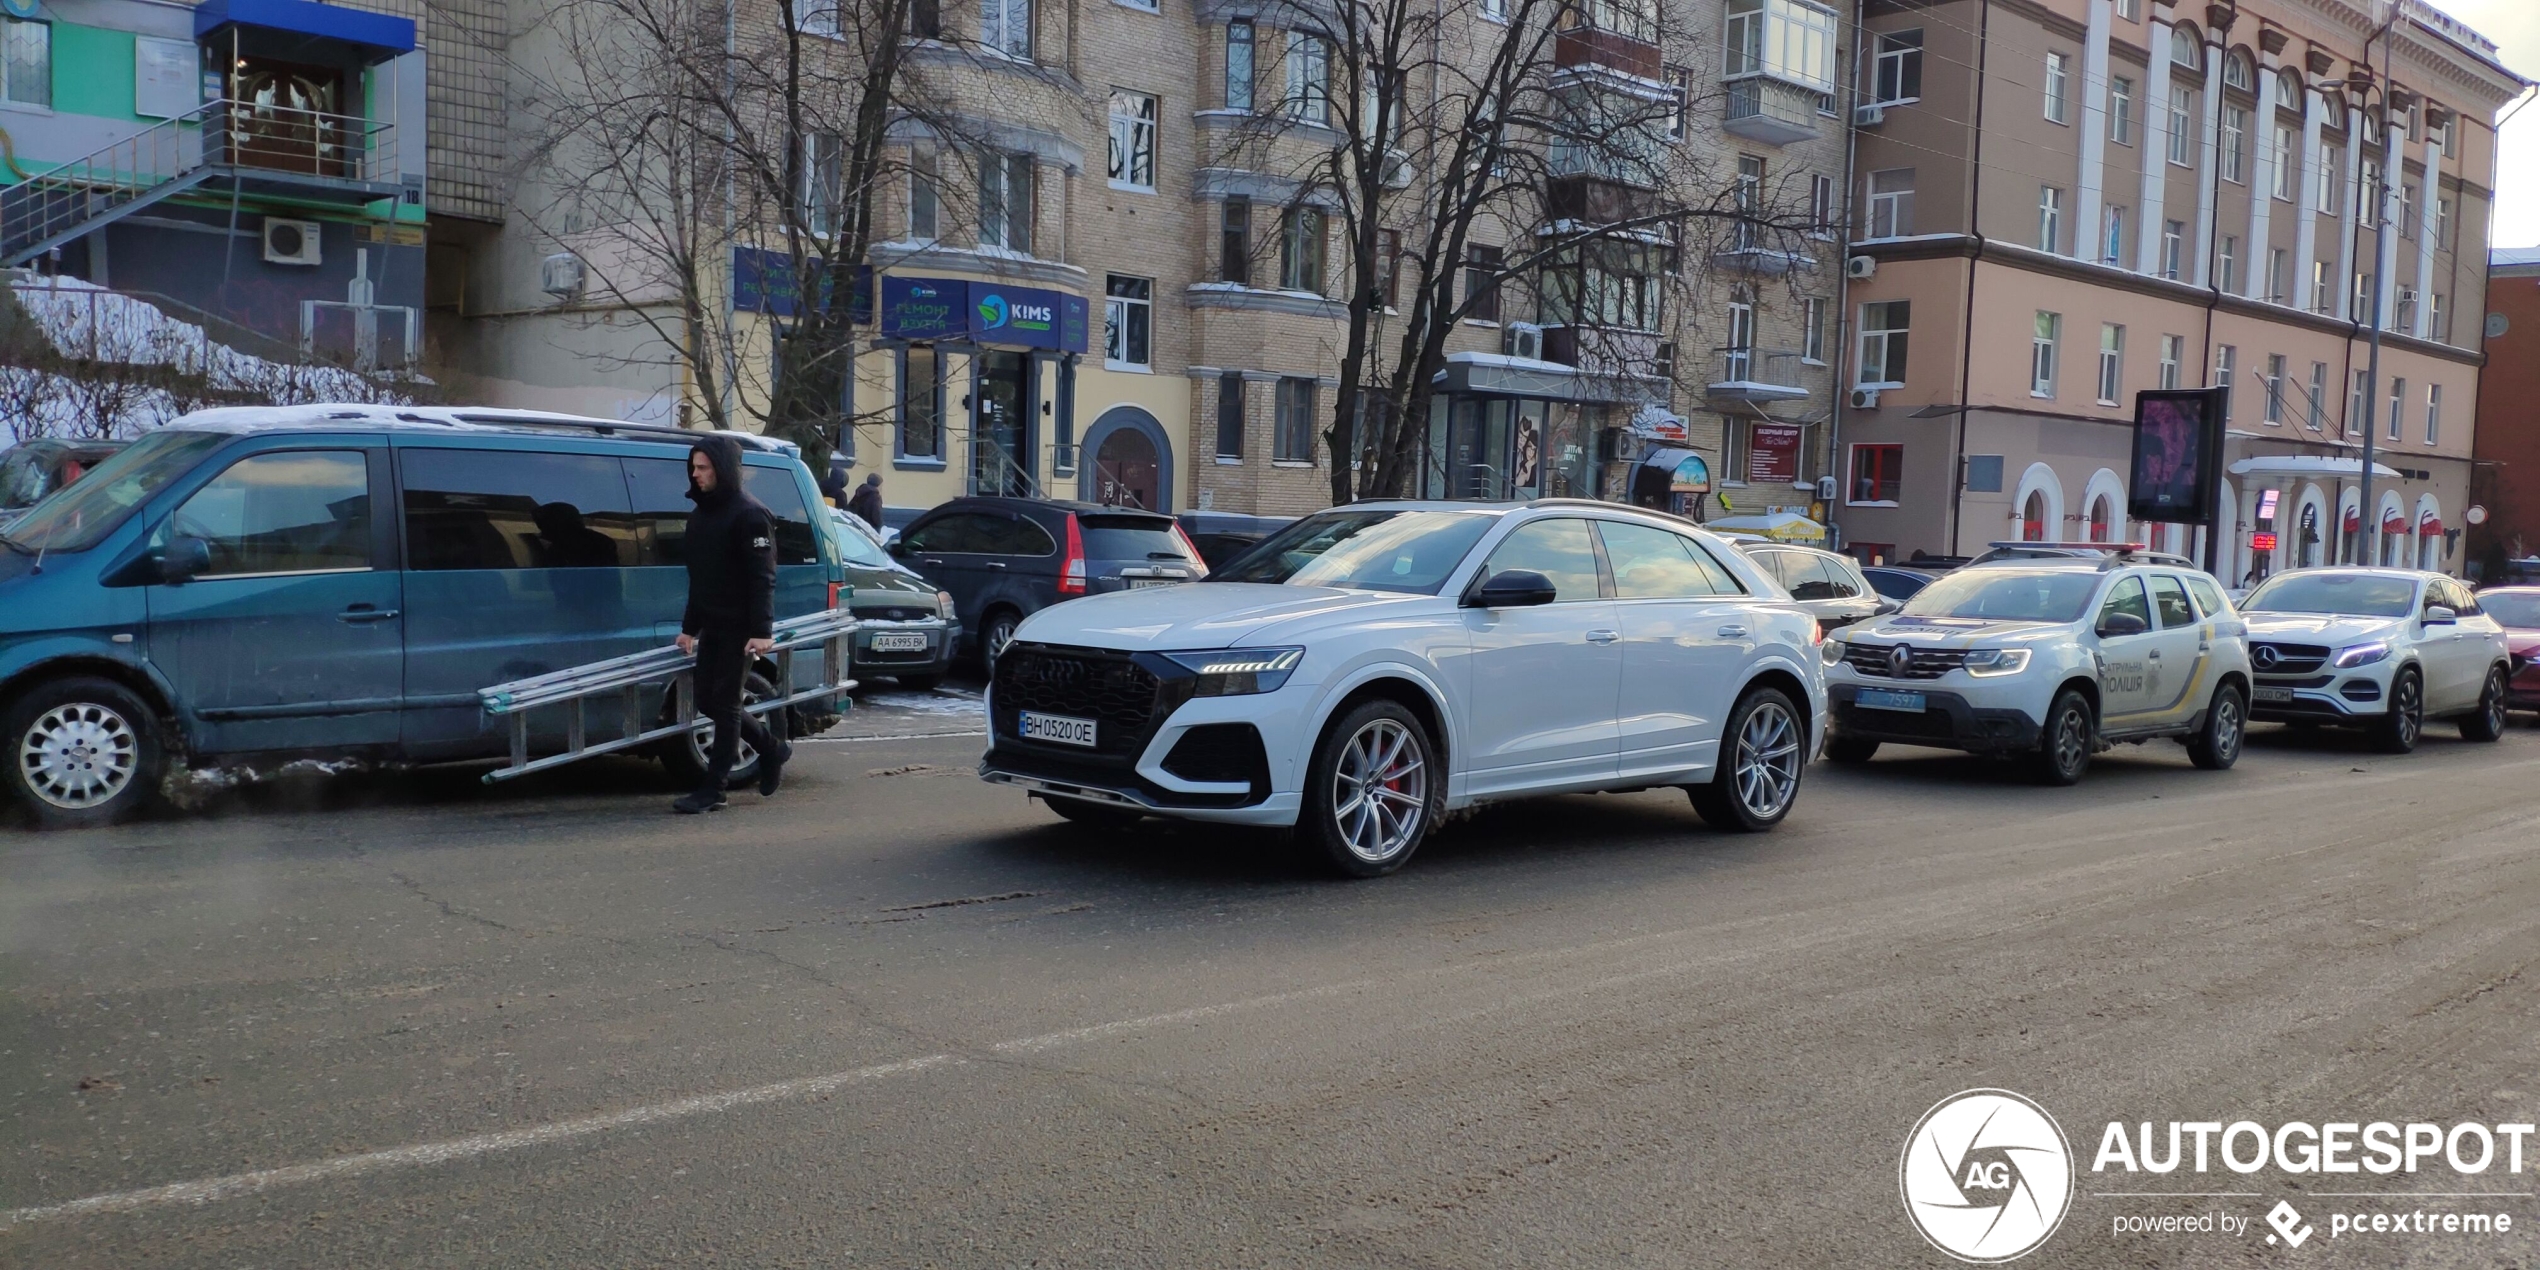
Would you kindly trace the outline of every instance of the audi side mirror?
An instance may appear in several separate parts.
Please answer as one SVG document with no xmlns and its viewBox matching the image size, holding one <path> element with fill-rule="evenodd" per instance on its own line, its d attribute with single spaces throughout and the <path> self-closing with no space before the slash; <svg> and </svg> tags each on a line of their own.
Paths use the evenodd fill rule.
<svg viewBox="0 0 2540 1270">
<path fill-rule="evenodd" d="M 2455 625 L 2458 616 L 2455 610 L 2447 606 L 2439 605 L 2432 605 L 2425 608 L 2421 622 L 2424 626 Z"/>
<path fill-rule="evenodd" d="M 1557 589 L 1548 577 L 1538 572 L 1527 570 L 1506 570 L 1492 576 L 1466 597 L 1465 606 L 1489 609 L 1540 606 L 1555 601 Z"/>
<path fill-rule="evenodd" d="M 2147 632 L 2150 627 L 2143 617 L 2131 613 L 2119 612 L 2103 616 L 2097 627 L 2097 634 L 2104 638 L 2138 635 Z"/>
<path fill-rule="evenodd" d="M 188 535 L 179 535 L 171 538 L 159 561 L 159 571 L 161 582 L 172 585 L 183 584 L 208 571 L 210 567 L 208 544 L 200 538 Z"/>
<path fill-rule="evenodd" d="M 1887 616 L 1900 612 L 1903 606 L 1901 602 L 1892 598 L 1884 598 L 1879 601 L 1875 611 L 1876 616 Z"/>
</svg>

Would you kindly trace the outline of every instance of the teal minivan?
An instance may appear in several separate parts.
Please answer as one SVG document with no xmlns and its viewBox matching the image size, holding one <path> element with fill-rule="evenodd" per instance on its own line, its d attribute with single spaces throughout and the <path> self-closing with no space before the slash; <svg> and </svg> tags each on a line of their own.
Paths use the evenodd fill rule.
<svg viewBox="0 0 2540 1270">
<path fill-rule="evenodd" d="M 318 405 L 203 410 L 149 433 L 0 532 L 0 779 L 42 826 L 105 823 L 146 805 L 173 764 L 294 757 L 423 764 L 507 753 L 508 728 L 482 714 L 478 688 L 672 642 L 684 607 L 685 450 L 699 434 L 677 428 L 508 410 Z M 836 605 L 844 572 L 834 543 L 812 518 L 827 511 L 793 445 L 729 433 L 742 446 L 746 489 L 775 513 L 780 618 Z M 695 736 L 660 751 L 678 781 L 698 779 L 704 754 Z M 773 690 L 771 662 L 751 690 Z M 592 714 L 593 740 L 616 727 Z"/>
</svg>

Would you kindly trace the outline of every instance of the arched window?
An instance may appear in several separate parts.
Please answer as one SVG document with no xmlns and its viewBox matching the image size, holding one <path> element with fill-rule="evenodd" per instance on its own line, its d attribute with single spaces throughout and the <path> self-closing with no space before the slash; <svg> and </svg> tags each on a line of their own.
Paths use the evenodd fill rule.
<svg viewBox="0 0 2540 1270">
<path fill-rule="evenodd" d="M 2328 128 L 2343 131 L 2347 126 L 2345 105 L 2341 96 L 2333 91 L 2323 90 L 2322 96 L 2323 108 L 2323 125 Z"/>
<path fill-rule="evenodd" d="M 2042 491 L 2031 491 L 2023 510 L 2022 541 L 2046 541 L 2048 537 L 2046 520 L 2049 513 Z"/>
<path fill-rule="evenodd" d="M 2255 91 L 2254 63 L 2245 49 L 2235 49 L 2226 57 L 2224 77 L 2227 86 L 2244 90 Z"/>
<path fill-rule="evenodd" d="M 2320 561 L 2321 534 L 2320 529 L 2320 506 L 2315 503 L 2306 503 L 2301 510 L 2298 532 L 2296 561 L 2300 567 L 2315 567 Z"/>
<path fill-rule="evenodd" d="M 2202 70 L 2202 35 L 2194 24 L 2182 22 L 2173 27 L 2171 57 L 2174 65 L 2192 71 Z"/>
<path fill-rule="evenodd" d="M 2113 525 L 2113 511 L 2110 501 L 2103 495 L 2092 502 L 2090 511 L 2089 540 L 2095 543 L 2114 542 Z"/>
<path fill-rule="evenodd" d="M 2304 84 L 2298 71 L 2291 67 L 2284 67 L 2278 73 L 2278 107 L 2299 115 L 2304 113 L 2307 105 Z"/>
</svg>

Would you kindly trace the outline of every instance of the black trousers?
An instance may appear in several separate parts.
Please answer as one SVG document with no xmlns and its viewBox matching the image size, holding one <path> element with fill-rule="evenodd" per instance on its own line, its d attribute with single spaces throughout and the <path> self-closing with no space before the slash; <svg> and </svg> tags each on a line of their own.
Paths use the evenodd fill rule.
<svg viewBox="0 0 2540 1270">
<path fill-rule="evenodd" d="M 757 717 L 741 710 L 742 692 L 749 665 L 745 635 L 710 630 L 698 635 L 693 679 L 697 712 L 713 724 L 713 738 L 701 793 L 720 797 L 737 762 L 739 741 L 745 739 L 762 755 L 774 747 L 771 735 Z"/>
</svg>

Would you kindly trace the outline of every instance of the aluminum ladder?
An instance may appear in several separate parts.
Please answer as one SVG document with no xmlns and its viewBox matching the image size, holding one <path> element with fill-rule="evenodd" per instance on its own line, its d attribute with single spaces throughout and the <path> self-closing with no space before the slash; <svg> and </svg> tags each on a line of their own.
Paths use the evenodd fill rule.
<svg viewBox="0 0 2540 1270">
<path fill-rule="evenodd" d="M 696 714 L 692 674 L 695 660 L 674 647 L 662 647 L 483 688 L 477 692 L 487 715 L 511 721 L 508 763 L 481 778 L 491 784 L 602 754 L 623 751 L 691 731 L 702 722 Z M 776 622 L 772 632 L 781 695 L 746 705 L 747 711 L 761 716 L 802 703 L 841 697 L 857 684 L 850 677 L 850 638 L 862 624 L 845 608 L 821 610 Z M 529 753 L 530 712 L 554 706 L 565 711 L 566 750 L 532 759 Z M 676 704 L 676 721 L 647 728 L 640 709 L 643 686 L 670 681 Z M 586 740 L 592 702 L 613 700 L 621 714 L 621 736 L 596 743 Z M 809 688 L 793 689 L 796 656 L 815 649 L 821 659 L 821 682 Z"/>
</svg>

